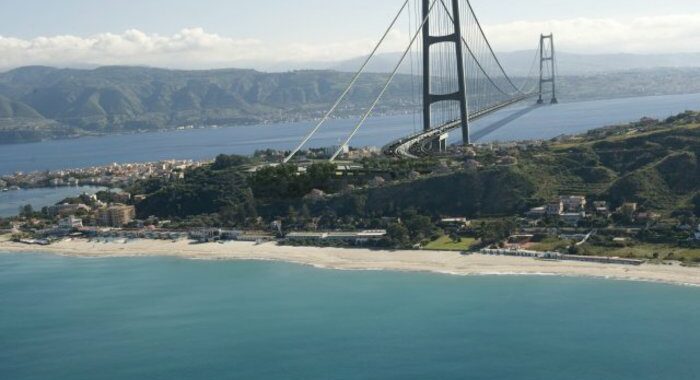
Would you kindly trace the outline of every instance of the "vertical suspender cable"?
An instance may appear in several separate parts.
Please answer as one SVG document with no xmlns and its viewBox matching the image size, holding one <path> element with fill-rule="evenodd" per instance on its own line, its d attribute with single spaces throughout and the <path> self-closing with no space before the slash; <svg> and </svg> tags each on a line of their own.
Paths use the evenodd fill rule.
<svg viewBox="0 0 700 380">
<path fill-rule="evenodd" d="M 419 30 L 425 25 L 437 0 L 433 0 L 426 15 L 417 31 L 412 38 L 408 47 L 404 52 L 389 78 L 373 103 L 352 132 L 346 139 L 333 156 L 331 157 L 330 162 L 333 162 L 342 152 L 359 130 L 372 112 L 386 91 L 396 75 L 400 67 L 414 43 L 419 34 Z"/>
<path fill-rule="evenodd" d="M 364 71 L 372 58 L 376 53 L 393 28 L 402 13 L 407 6 L 409 0 L 406 0 L 401 7 L 384 34 L 371 53 L 366 59 L 359 70 L 355 75 L 346 89 L 331 108 L 314 128 L 310 131 L 299 145 L 285 158 L 283 162 L 286 163 L 290 161 L 303 147 L 320 128 L 340 104 L 350 91 L 351 89 Z"/>
</svg>

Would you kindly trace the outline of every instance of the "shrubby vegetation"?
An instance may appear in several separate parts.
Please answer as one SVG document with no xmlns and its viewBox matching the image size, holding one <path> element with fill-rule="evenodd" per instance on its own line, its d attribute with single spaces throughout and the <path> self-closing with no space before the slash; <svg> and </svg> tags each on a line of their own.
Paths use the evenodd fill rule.
<svg viewBox="0 0 700 380">
<path fill-rule="evenodd" d="M 250 185 L 256 198 L 263 200 L 283 200 L 303 197 L 308 194 L 314 189 L 320 190 L 330 194 L 339 191 L 339 181 L 336 180 L 336 165 L 327 163 L 317 163 L 308 167 L 305 172 L 299 172 L 297 166 L 288 164 L 265 167 L 254 173 L 249 180 Z"/>
<path fill-rule="evenodd" d="M 591 200 L 608 200 L 613 210 L 625 202 L 636 202 L 641 210 L 660 213 L 664 217 L 692 224 L 700 214 L 700 131 L 698 114 L 688 112 L 663 121 L 646 119 L 630 125 L 606 128 L 581 136 L 529 146 L 477 150 L 481 168 L 466 165 L 463 158 L 409 160 L 367 159 L 356 163 L 361 169 L 351 175 L 339 175 L 337 166 L 323 162 L 315 163 L 301 170 L 295 165 L 260 166 L 246 157 L 221 155 L 212 165 L 187 171 L 182 179 L 167 181 L 150 180 L 137 183 L 129 191 L 135 194 L 148 194 L 147 199 L 136 205 L 140 217 L 155 216 L 174 219 L 176 225 L 213 225 L 251 227 L 264 227 L 273 221 L 281 222 L 285 230 L 303 229 L 387 229 L 388 236 L 383 243 L 387 246 L 404 247 L 434 239 L 444 232 L 435 226 L 441 217 L 490 218 L 471 229 L 470 234 L 485 244 L 501 241 L 518 227 L 512 217 L 562 194 L 586 195 Z M 672 243 L 683 237 L 665 228 L 644 228 L 639 236 L 640 241 Z M 634 222 L 632 216 L 619 213 L 611 220 L 602 217 L 585 221 L 583 227 L 604 228 L 613 223 L 628 225 Z M 544 219 L 546 225 L 561 226 L 561 221 Z"/>
</svg>

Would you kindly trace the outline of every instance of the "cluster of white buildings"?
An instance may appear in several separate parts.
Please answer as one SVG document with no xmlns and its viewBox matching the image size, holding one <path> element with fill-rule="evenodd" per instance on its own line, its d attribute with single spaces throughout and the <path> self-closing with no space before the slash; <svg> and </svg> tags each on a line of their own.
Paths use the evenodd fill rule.
<svg viewBox="0 0 700 380">
<path fill-rule="evenodd" d="M 567 224 L 576 225 L 586 217 L 586 212 L 587 200 L 585 196 L 571 195 L 565 195 L 543 206 L 532 208 L 527 214 L 527 216 L 536 219 L 543 218 L 547 216 L 555 216 L 559 218 Z M 607 210 L 607 204 L 604 202 L 595 202 L 596 209 Z"/>
<path fill-rule="evenodd" d="M 352 242 L 358 244 L 363 244 L 384 238 L 387 234 L 387 230 L 366 230 L 362 231 L 334 232 L 290 232 L 284 237 L 289 241 L 337 241 Z"/>
<path fill-rule="evenodd" d="M 107 204 L 93 198 L 94 206 L 90 206 L 82 203 L 66 203 L 54 205 L 47 208 L 47 216 L 52 218 L 59 217 L 59 227 L 64 228 L 78 228 L 83 226 L 83 220 L 79 216 L 89 217 L 94 223 L 101 226 L 116 227 L 122 227 L 130 223 L 135 220 L 136 214 L 135 206 L 118 203 Z M 128 193 L 119 193 L 114 196 L 118 198 L 123 194 Z"/>
<path fill-rule="evenodd" d="M 206 163 L 192 160 L 168 160 L 157 162 L 114 164 L 104 166 L 100 166 L 76 169 L 70 169 L 25 173 L 20 172 L 2 177 L 0 184 L 2 188 L 12 185 L 21 187 L 70 186 L 88 185 L 117 187 L 132 183 L 138 179 L 159 178 L 182 178 L 186 169 L 200 166 Z"/>
</svg>

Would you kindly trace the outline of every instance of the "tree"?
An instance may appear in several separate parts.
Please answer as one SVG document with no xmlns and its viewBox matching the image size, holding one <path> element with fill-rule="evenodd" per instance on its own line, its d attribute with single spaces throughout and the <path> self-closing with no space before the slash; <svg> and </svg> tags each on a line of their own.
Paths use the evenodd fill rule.
<svg viewBox="0 0 700 380">
<path fill-rule="evenodd" d="M 246 188 L 243 192 L 243 206 L 242 208 L 245 214 L 245 217 L 254 219 L 258 218 L 258 216 L 255 199 L 252 191 L 250 188 Z"/>
<path fill-rule="evenodd" d="M 298 214 L 296 210 L 293 206 L 290 205 L 287 212 L 287 220 L 288 224 L 292 225 L 297 223 L 298 218 Z"/>
<path fill-rule="evenodd" d="M 457 243 L 461 243 L 462 239 L 462 238 L 457 231 L 452 231 L 449 236 L 452 242 Z"/>
<path fill-rule="evenodd" d="M 34 211 L 32 206 L 31 204 L 27 204 L 22 206 L 19 208 L 19 215 L 26 218 L 32 217 L 34 215 Z"/>
<path fill-rule="evenodd" d="M 240 166 L 248 163 L 251 161 L 247 157 L 235 155 L 228 155 L 222 154 L 217 156 L 212 166 L 212 169 L 217 170 L 221 170 L 226 169 L 231 167 Z"/>
<path fill-rule="evenodd" d="M 335 176 L 337 169 L 337 165 L 330 163 L 318 163 L 310 166 L 307 170 L 307 174 L 310 186 L 310 187 L 322 190 L 326 192 L 330 192 L 334 191 L 331 181 Z"/>
<path fill-rule="evenodd" d="M 300 217 L 302 222 L 306 223 L 310 221 L 311 219 L 311 213 L 306 203 L 305 202 L 302 206 L 300 213 Z"/>
<path fill-rule="evenodd" d="M 414 214 L 409 214 L 409 216 L 404 219 L 404 223 L 409 232 L 411 239 L 415 241 L 418 240 L 422 240 L 431 237 L 435 229 L 430 217 L 422 215 Z"/>
<path fill-rule="evenodd" d="M 352 194 L 350 199 L 351 205 L 351 214 L 360 216 L 365 214 L 365 212 L 367 201 L 367 196 L 363 194 Z"/>
<path fill-rule="evenodd" d="M 273 167 L 266 167 L 259 170 L 251 177 L 250 182 L 254 193 L 257 198 L 268 199 L 286 199 L 299 198 L 306 195 L 314 189 L 318 189 L 327 193 L 332 193 L 336 191 L 337 183 L 335 180 L 335 174 L 337 169 L 335 165 L 326 163 L 324 164 L 315 164 L 308 167 L 305 173 L 299 171 L 296 165 L 285 164 Z"/>
<path fill-rule="evenodd" d="M 403 224 L 393 223 L 388 226 L 386 240 L 390 246 L 398 248 L 402 248 L 409 247 L 410 245 L 409 231 Z"/>
<path fill-rule="evenodd" d="M 581 254 L 581 252 L 578 245 L 576 245 L 573 241 L 572 243 L 568 249 L 568 254 L 573 255 L 577 255 Z"/>
<path fill-rule="evenodd" d="M 478 231 L 477 235 L 485 244 L 490 244 L 502 241 L 510 236 L 517 227 L 517 222 L 512 219 L 504 219 L 491 222 L 482 222 Z"/>
<path fill-rule="evenodd" d="M 221 207 L 219 211 L 219 217 L 222 223 L 229 225 L 234 225 L 242 223 L 244 219 L 237 204 L 229 203 Z"/>
</svg>

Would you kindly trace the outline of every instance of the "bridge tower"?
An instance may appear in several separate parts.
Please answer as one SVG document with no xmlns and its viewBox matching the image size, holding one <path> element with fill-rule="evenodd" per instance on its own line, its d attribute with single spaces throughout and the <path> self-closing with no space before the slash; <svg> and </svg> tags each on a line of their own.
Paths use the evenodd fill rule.
<svg viewBox="0 0 700 380">
<path fill-rule="evenodd" d="M 556 96 L 556 73 L 555 66 L 556 64 L 553 34 L 541 35 L 540 42 L 540 68 L 539 95 L 538 104 L 544 104 L 544 98 L 543 98 L 545 87 L 549 84 L 551 84 L 551 104 L 557 104 L 558 100 Z"/>
<path fill-rule="evenodd" d="M 431 35 L 430 20 L 431 0 L 422 0 L 423 17 L 426 21 L 423 26 L 423 119 L 424 131 L 432 130 L 431 111 L 431 106 L 436 103 L 451 101 L 459 103 L 463 144 L 470 144 L 467 106 L 467 99 L 464 62 L 461 25 L 459 4 L 459 0 L 452 0 L 452 15 L 451 22 L 454 29 L 453 33 L 439 36 Z M 457 92 L 446 94 L 433 94 L 431 90 L 431 46 L 443 43 L 454 43 L 458 85 Z M 445 146 L 442 135 L 433 142 L 433 149 L 441 151 Z"/>
</svg>

